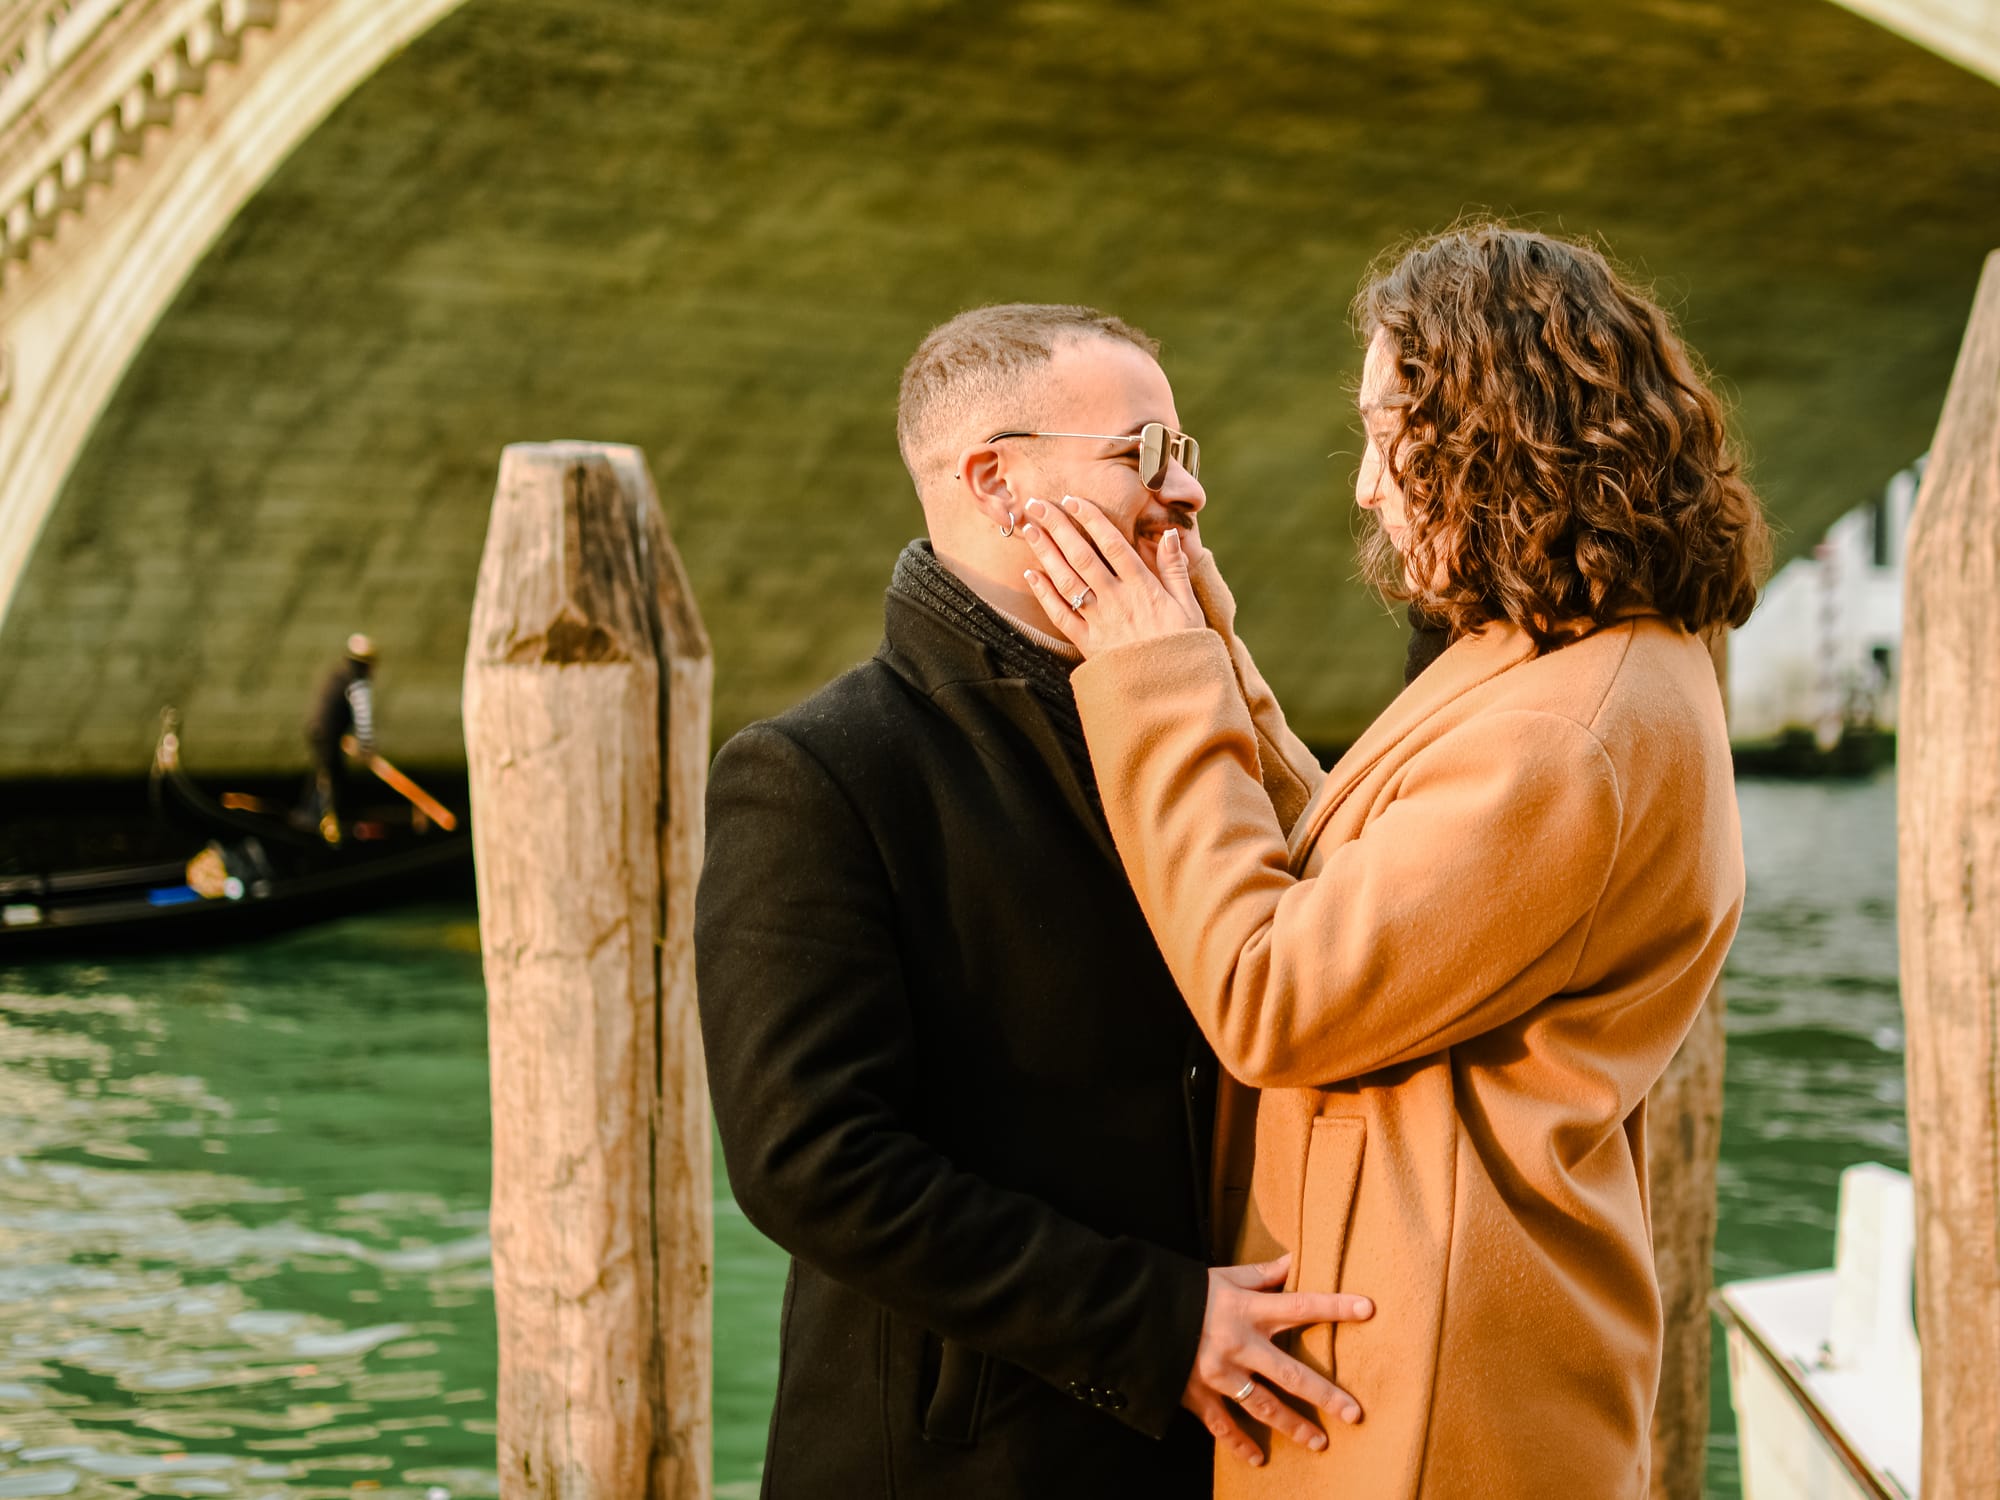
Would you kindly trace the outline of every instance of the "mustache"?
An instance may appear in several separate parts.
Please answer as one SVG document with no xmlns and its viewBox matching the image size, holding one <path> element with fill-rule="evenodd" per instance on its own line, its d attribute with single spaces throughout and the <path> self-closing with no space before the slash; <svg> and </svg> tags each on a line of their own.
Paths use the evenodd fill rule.
<svg viewBox="0 0 2000 1500">
<path fill-rule="evenodd" d="M 1196 516 L 1193 510 L 1183 505 L 1168 505 L 1165 524 L 1181 531 L 1192 531 L 1196 524 Z M 1135 528 L 1136 531 L 1148 531 L 1164 529 L 1149 522 L 1143 526 Z"/>
</svg>

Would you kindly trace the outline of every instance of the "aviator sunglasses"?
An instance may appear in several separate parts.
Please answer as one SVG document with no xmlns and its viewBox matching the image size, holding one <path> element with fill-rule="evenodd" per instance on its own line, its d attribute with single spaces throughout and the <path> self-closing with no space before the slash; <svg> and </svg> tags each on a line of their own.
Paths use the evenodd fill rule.
<svg viewBox="0 0 2000 1500">
<path fill-rule="evenodd" d="M 1144 488 L 1157 493 L 1164 484 L 1169 465 L 1174 460 L 1180 461 L 1190 477 L 1199 478 L 1200 446 L 1196 439 L 1157 422 L 1148 422 L 1135 433 L 1110 434 L 1046 431 L 1004 431 L 988 437 L 988 442 L 1011 438 L 1080 438 L 1114 442 L 1138 442 L 1139 476 Z"/>
</svg>

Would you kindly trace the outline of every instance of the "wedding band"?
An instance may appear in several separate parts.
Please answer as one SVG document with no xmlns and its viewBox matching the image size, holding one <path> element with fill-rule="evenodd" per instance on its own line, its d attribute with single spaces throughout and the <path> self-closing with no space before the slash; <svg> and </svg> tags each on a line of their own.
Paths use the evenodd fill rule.
<svg viewBox="0 0 2000 1500">
<path fill-rule="evenodd" d="M 1256 1389 L 1256 1383 L 1254 1378 L 1246 1381 L 1243 1387 L 1231 1399 L 1240 1406 Z"/>
<path fill-rule="evenodd" d="M 1073 610 L 1080 613 L 1090 600 L 1093 592 L 1090 586 L 1086 586 L 1068 601 Z"/>
</svg>

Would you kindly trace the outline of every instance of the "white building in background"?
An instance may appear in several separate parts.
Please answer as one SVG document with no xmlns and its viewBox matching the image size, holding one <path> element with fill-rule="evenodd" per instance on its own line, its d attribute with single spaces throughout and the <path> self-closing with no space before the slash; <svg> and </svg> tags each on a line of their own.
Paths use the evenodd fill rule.
<svg viewBox="0 0 2000 1500">
<path fill-rule="evenodd" d="M 1879 498 L 1844 515 L 1809 554 L 1792 560 L 1771 579 L 1752 618 L 1730 638 L 1729 699 L 1732 739 L 1740 743 L 1771 740 L 1787 729 L 1811 729 L 1823 748 L 1831 748 L 1847 725 L 1895 726 L 1900 655 L 1904 545 L 1923 468 L 1922 459 L 1890 480 Z"/>
</svg>

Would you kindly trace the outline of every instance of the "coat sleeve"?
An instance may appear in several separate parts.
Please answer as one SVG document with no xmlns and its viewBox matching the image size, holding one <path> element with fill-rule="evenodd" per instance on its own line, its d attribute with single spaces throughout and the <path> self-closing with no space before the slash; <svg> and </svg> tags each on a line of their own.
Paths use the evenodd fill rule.
<svg viewBox="0 0 2000 1500">
<path fill-rule="evenodd" d="M 1480 716 L 1410 759 L 1390 802 L 1355 839 L 1327 850 L 1312 876 L 1293 875 L 1285 837 L 1261 784 L 1256 738 L 1221 640 L 1208 631 L 1192 630 L 1102 653 L 1072 676 L 1113 836 L 1170 968 L 1225 1069 L 1252 1087 L 1321 1087 L 1427 1055 L 1508 1022 L 1560 990 L 1573 973 L 1620 844 L 1621 804 L 1609 758 L 1585 726 L 1553 714 L 1515 710 Z"/>
<path fill-rule="evenodd" d="M 737 1202 L 752 1223 L 792 1255 L 932 1332 L 1022 1367 L 1061 1389 L 1115 1393 L 1107 1412 L 1155 1438 L 1167 1432 L 1195 1356 L 1207 1295 L 1206 1265 L 1139 1238 L 1105 1236 L 1032 1197 L 958 1168 L 925 1136 L 914 1114 L 919 1065 L 890 882 L 868 828 L 816 757 L 768 724 L 739 733 L 718 756 L 709 782 L 707 860 L 697 897 L 696 956 L 704 1044 L 723 1153 Z"/>
<path fill-rule="evenodd" d="M 1206 552 L 1191 572 L 1191 580 L 1208 625 L 1227 644 L 1232 668 L 1248 710 L 1255 738 L 1261 778 L 1283 830 L 1288 833 L 1326 776 L 1316 757 L 1291 729 L 1278 702 L 1235 629 L 1236 603 L 1211 554 Z"/>
</svg>

